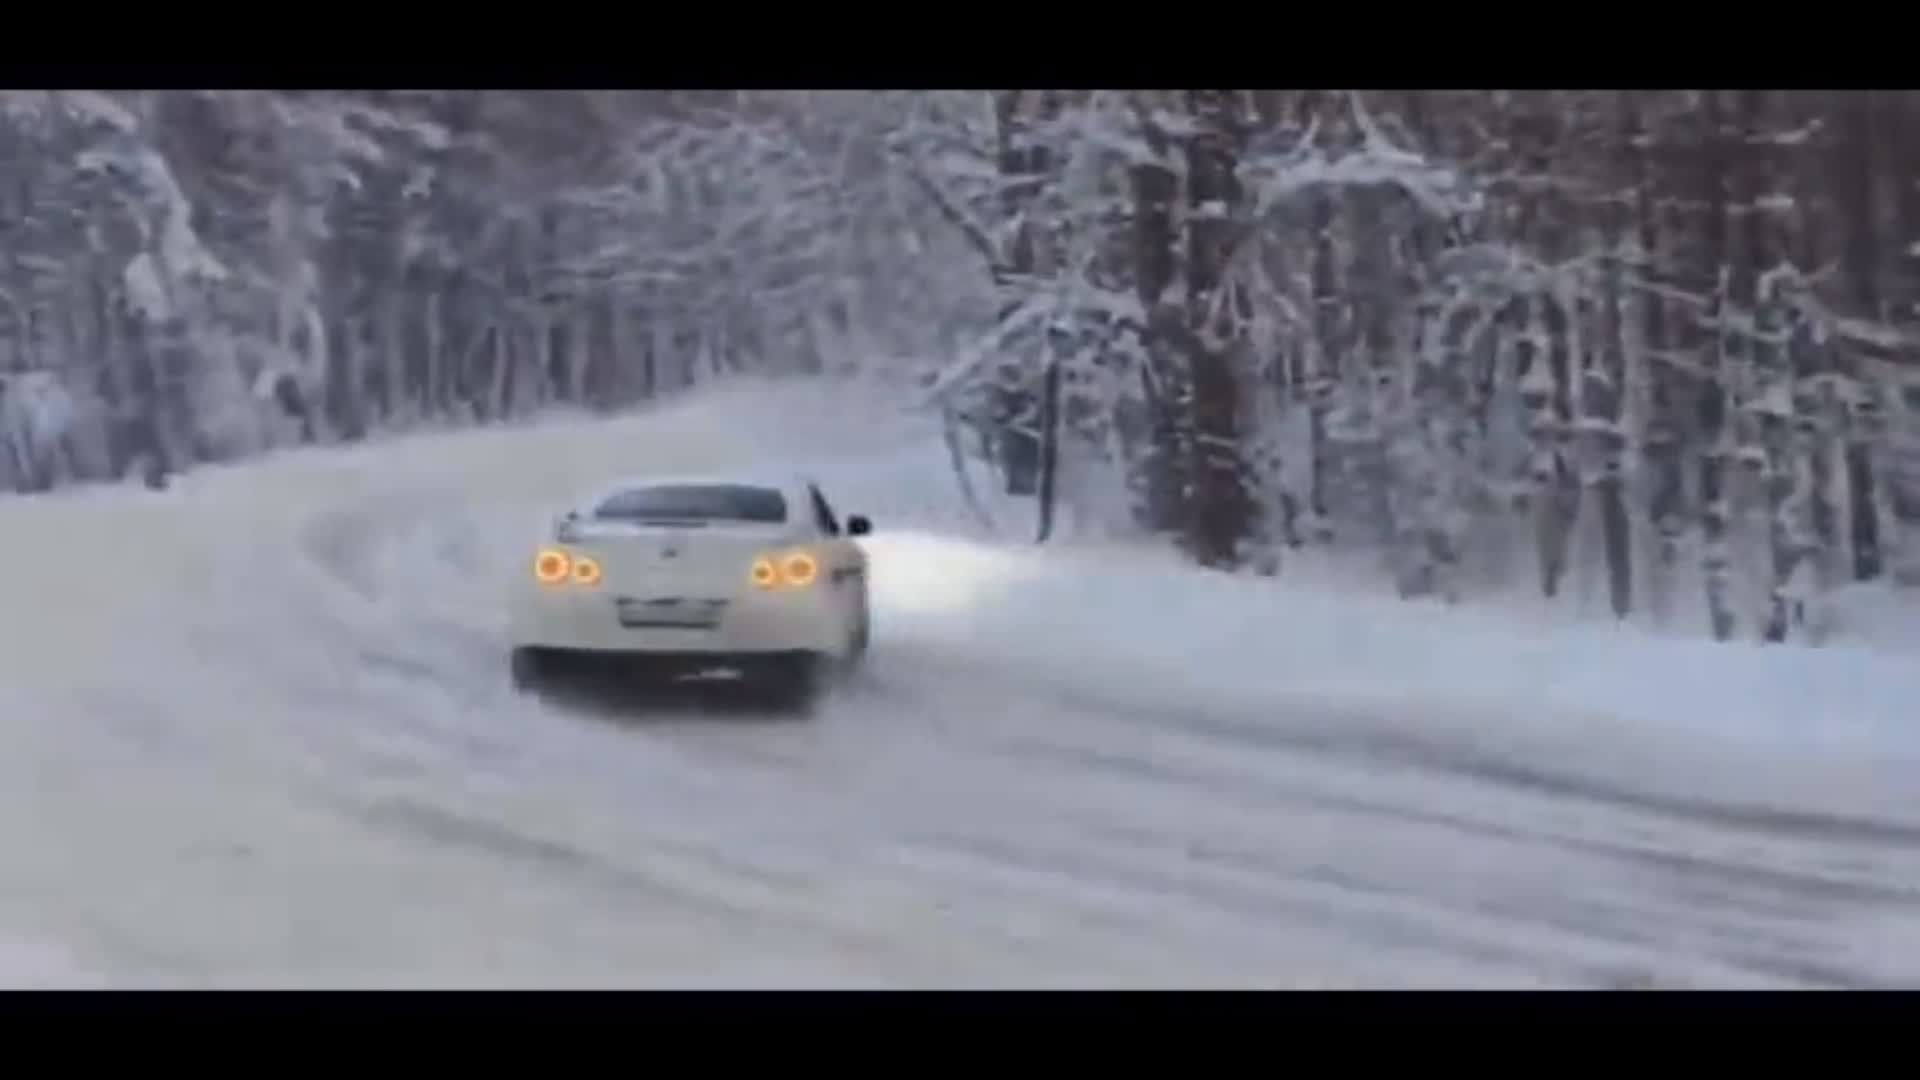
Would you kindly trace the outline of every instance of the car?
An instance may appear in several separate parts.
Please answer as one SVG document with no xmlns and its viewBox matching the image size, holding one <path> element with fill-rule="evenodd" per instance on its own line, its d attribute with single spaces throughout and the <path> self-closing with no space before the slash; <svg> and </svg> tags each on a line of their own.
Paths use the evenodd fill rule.
<svg viewBox="0 0 1920 1080">
<path fill-rule="evenodd" d="M 622 482 L 595 493 L 554 520 L 550 534 L 530 551 L 510 590 L 511 671 L 516 687 L 536 689 L 557 660 L 580 656 L 614 661 L 622 668 L 677 678 L 723 674 L 758 684 L 790 700 L 810 701 L 833 676 L 850 674 L 866 657 L 871 635 L 867 554 L 858 541 L 873 529 L 869 518 L 854 514 L 842 520 L 816 482 L 804 475 L 651 477 Z"/>
</svg>

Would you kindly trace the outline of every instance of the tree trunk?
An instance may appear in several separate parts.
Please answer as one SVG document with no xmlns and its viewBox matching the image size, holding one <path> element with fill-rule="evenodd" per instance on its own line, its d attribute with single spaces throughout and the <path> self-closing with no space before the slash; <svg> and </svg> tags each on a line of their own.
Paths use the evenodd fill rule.
<svg viewBox="0 0 1920 1080">
<path fill-rule="evenodd" d="M 1044 544 L 1053 533 L 1057 491 L 1058 443 L 1061 426 L 1060 411 L 1061 371 L 1059 361 L 1048 364 L 1045 374 L 1041 406 L 1040 432 L 1041 456 L 1038 481 L 1038 515 L 1037 542 Z"/>
<path fill-rule="evenodd" d="M 1879 163 L 1873 148 L 1876 135 L 1870 104 L 1862 92 L 1842 91 L 1834 93 L 1842 122 L 1839 153 L 1833 159 L 1839 182 L 1836 197 L 1843 221 L 1841 263 L 1854 315 L 1876 321 L 1883 315 L 1878 275 L 1881 262 L 1875 194 L 1875 170 Z M 1864 581 L 1879 577 L 1884 570 L 1876 477 L 1870 441 L 1858 423 L 1852 423 L 1845 450 L 1850 544 L 1854 579 Z M 1841 367 L 1851 383 L 1859 389 L 1868 385 L 1864 363 L 1852 347 L 1842 342 Z"/>
<path fill-rule="evenodd" d="M 1739 188 L 1734 202 L 1741 221 L 1741 247 L 1734 276 L 1734 297 L 1752 313 L 1753 330 L 1745 350 L 1751 391 L 1760 396 L 1754 422 L 1759 444 L 1763 505 L 1757 509 L 1755 525 L 1767 539 L 1768 588 L 1762 635 L 1769 642 L 1785 642 L 1791 622 L 1790 584 L 1802 558 L 1810 553 L 1791 517 L 1805 471 L 1794 447 L 1794 373 L 1772 338 L 1785 328 L 1776 299 L 1779 286 L 1776 276 L 1761 277 L 1781 261 L 1784 252 L 1765 208 L 1768 197 L 1774 194 L 1775 178 L 1766 120 L 1768 102 L 1765 91 L 1743 90 L 1735 92 L 1735 130 L 1741 137 L 1741 150 L 1734 177 Z M 1773 406 L 1785 406 L 1784 414 Z"/>
<path fill-rule="evenodd" d="M 1887 398 L 1881 476 L 1893 525 L 1882 546 L 1894 579 L 1904 585 L 1920 587 L 1920 371 L 1914 364 L 1913 344 L 1904 344 L 1901 355 L 1890 363 L 1881 387 Z M 1920 96 L 1912 91 L 1884 91 L 1882 111 L 1893 161 L 1894 246 L 1889 288 L 1894 303 L 1889 304 L 1891 325 L 1908 343 L 1920 338 L 1920 170 L 1920 140 L 1913 128 L 1920 120 Z"/>
<path fill-rule="evenodd" d="M 424 302 L 424 362 L 425 368 L 422 412 L 427 416 L 442 418 L 447 414 L 448 396 L 446 341 L 444 325 L 444 291 L 439 281 L 429 281 Z"/>
<path fill-rule="evenodd" d="M 1240 303 L 1225 275 L 1242 233 L 1243 198 L 1236 172 L 1246 135 L 1237 93 L 1229 91 L 1189 91 L 1188 98 L 1196 129 L 1187 144 L 1189 191 L 1187 302 L 1188 357 L 1191 381 L 1193 444 L 1188 466 L 1193 503 L 1186 532 L 1189 549 L 1200 565 L 1222 569 L 1237 568 L 1243 556 L 1242 545 L 1253 525 L 1253 508 L 1246 488 L 1239 429 L 1240 415 L 1236 368 L 1247 335 Z"/>
<path fill-rule="evenodd" d="M 1697 353 L 1704 371 L 1696 415 L 1701 441 L 1700 476 L 1704 542 L 1703 567 L 1710 621 L 1715 640 L 1727 640 L 1734 634 L 1736 621 L 1729 594 L 1731 559 L 1728 544 L 1730 509 L 1725 467 L 1730 456 L 1732 433 L 1729 429 L 1726 348 L 1728 267 L 1726 170 L 1727 153 L 1719 91 L 1703 91 L 1702 129 L 1699 176 L 1703 239 L 1702 257 L 1694 280 L 1708 296 L 1704 343 L 1698 333 L 1688 335 L 1700 344 Z"/>
<path fill-rule="evenodd" d="M 592 340 L 593 322 L 591 304 L 583 304 L 572 311 L 565 323 L 565 338 L 566 396 L 570 402 L 583 407 L 589 406 L 588 389 L 593 356 Z"/>
<path fill-rule="evenodd" d="M 1680 553 L 1680 541 L 1688 526 L 1684 466 L 1686 423 L 1683 412 L 1682 378 L 1665 354 L 1675 345 L 1668 317 L 1669 301 L 1657 288 L 1668 283 L 1670 276 L 1662 271 L 1663 243 L 1658 185 L 1661 178 L 1648 147 L 1658 126 L 1645 114 L 1646 92 L 1621 90 L 1623 145 L 1634 187 L 1635 231 L 1640 260 L 1635 273 L 1650 286 L 1637 292 L 1639 343 L 1647 360 L 1643 371 L 1647 410 L 1640 433 L 1640 452 L 1648 473 L 1646 519 L 1653 542 L 1647 601 L 1657 618 L 1664 623 L 1671 606 Z"/>
<path fill-rule="evenodd" d="M 1021 307 L 1022 297 L 1042 271 L 1042 253 L 1046 243 L 1041 224 L 1035 220 L 1035 197 L 1050 164 L 1050 152 L 1035 134 L 1026 112 L 1029 99 L 1044 99 L 1046 94 L 1015 90 L 1000 92 L 995 101 L 998 124 L 998 166 L 1001 189 L 1001 214 L 1011 225 L 1012 239 L 1007 253 L 999 319 L 1005 324 Z M 1032 375 L 1018 356 L 996 373 L 989 419 L 1007 494 L 1034 495 L 1037 489 L 1037 473 L 1040 454 L 1034 422 L 1038 397 L 1032 392 Z"/>
<path fill-rule="evenodd" d="M 1314 345 L 1308 383 L 1310 477 L 1309 506 L 1318 540 L 1332 542 L 1332 447 L 1328 425 L 1346 373 L 1346 331 L 1335 244 L 1335 208 L 1332 196 L 1322 190 L 1311 195 L 1311 273 L 1313 336 Z"/>
<path fill-rule="evenodd" d="M 1143 525 L 1157 533 L 1179 528 L 1186 517 L 1185 496 L 1180 476 L 1181 442 L 1179 408 L 1185 392 L 1179 356 L 1182 339 L 1179 310 L 1171 300 L 1177 269 L 1178 239 L 1176 217 L 1178 179 L 1171 160 L 1172 147 L 1152 115 L 1152 99 L 1143 94 L 1136 98 L 1136 109 L 1150 154 L 1131 166 L 1129 177 L 1133 202 L 1134 284 L 1146 324 L 1140 329 L 1142 360 L 1140 376 L 1148 426 L 1148 446 L 1133 475 Z"/>
<path fill-rule="evenodd" d="M 372 358 L 375 369 L 379 372 L 382 391 L 380 424 L 390 424 L 410 410 L 407 403 L 412 399 L 410 375 L 414 369 L 407 347 L 406 320 L 409 304 L 404 268 L 397 268 L 378 306 L 379 345 Z"/>
<path fill-rule="evenodd" d="M 1625 233 L 1625 207 L 1620 201 L 1610 200 L 1602 213 L 1602 242 L 1609 253 L 1604 260 L 1599 348 L 1586 350 L 1588 380 L 1582 389 L 1581 406 L 1589 425 L 1588 438 L 1596 450 L 1597 468 L 1592 480 L 1600 525 L 1610 608 L 1616 619 L 1627 619 L 1633 608 L 1633 576 L 1630 520 L 1626 502 L 1624 481 L 1628 441 L 1623 422 L 1628 387 L 1622 289 L 1622 271 L 1618 252 Z"/>
</svg>

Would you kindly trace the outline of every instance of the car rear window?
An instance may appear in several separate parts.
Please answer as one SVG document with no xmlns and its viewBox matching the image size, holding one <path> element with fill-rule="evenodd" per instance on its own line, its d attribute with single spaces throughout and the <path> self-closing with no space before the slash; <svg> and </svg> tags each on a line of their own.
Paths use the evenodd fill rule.
<svg viewBox="0 0 1920 1080">
<path fill-rule="evenodd" d="M 749 485 L 712 484 L 708 485 L 661 485 L 627 490 L 606 499 L 593 512 L 599 520 L 627 521 L 734 521 L 760 523 L 784 523 L 787 519 L 786 501 L 779 490 Z"/>
</svg>

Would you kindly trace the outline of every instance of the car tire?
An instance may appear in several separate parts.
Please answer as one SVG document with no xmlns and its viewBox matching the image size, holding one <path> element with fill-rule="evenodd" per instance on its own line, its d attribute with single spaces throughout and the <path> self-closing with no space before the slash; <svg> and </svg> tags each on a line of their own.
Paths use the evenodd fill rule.
<svg viewBox="0 0 1920 1080">
<path fill-rule="evenodd" d="M 755 680 L 776 706 L 797 711 L 806 711 L 816 702 L 822 690 L 822 675 L 827 665 L 823 656 L 812 653 L 797 653 L 766 660 L 758 669 Z"/>
<path fill-rule="evenodd" d="M 870 646 L 870 616 L 863 615 L 850 637 L 847 653 L 847 668 L 856 670 L 866 659 Z"/>
<path fill-rule="evenodd" d="M 530 692 L 539 690 L 547 672 L 546 657 L 539 649 L 518 646 L 511 651 L 509 661 L 509 671 L 514 690 L 522 692 Z"/>
</svg>

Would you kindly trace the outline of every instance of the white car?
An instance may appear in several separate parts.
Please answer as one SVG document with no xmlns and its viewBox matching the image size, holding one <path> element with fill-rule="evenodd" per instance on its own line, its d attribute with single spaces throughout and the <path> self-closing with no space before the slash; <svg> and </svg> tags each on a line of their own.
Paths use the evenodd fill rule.
<svg viewBox="0 0 1920 1080">
<path fill-rule="evenodd" d="M 854 538 L 870 533 L 869 519 L 855 515 L 842 521 L 817 485 L 804 476 L 643 478 L 602 491 L 560 517 L 545 542 L 535 545 L 511 589 L 510 633 L 514 682 L 525 689 L 538 681 L 551 661 L 567 654 L 591 654 L 677 675 L 726 670 L 804 700 L 821 688 L 823 675 L 852 669 L 865 657 L 870 633 L 867 555 Z"/>
</svg>

